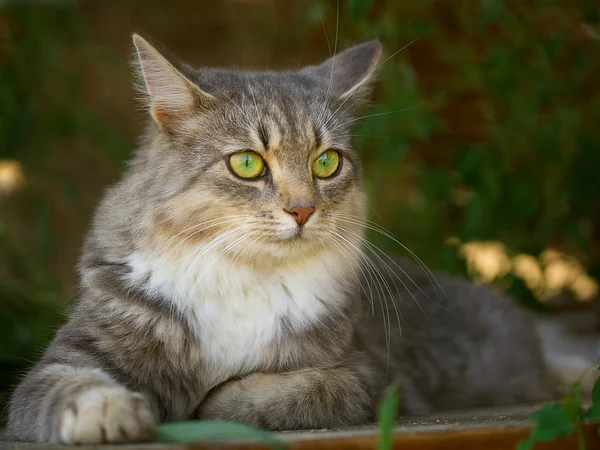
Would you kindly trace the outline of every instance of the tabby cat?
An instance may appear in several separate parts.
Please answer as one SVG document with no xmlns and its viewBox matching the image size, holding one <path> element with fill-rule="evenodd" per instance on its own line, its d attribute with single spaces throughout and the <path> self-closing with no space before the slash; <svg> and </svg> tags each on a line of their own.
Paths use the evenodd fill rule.
<svg viewBox="0 0 600 450">
<path fill-rule="evenodd" d="M 24 378 L 13 395 L 9 412 L 9 432 L 19 440 L 61 443 L 109 443 L 148 440 L 155 423 L 193 419 L 225 419 L 273 430 L 342 427 L 371 421 L 381 391 L 395 379 L 403 388 L 402 414 L 426 414 L 436 410 L 541 401 L 555 395 L 530 318 L 499 293 L 441 274 L 433 274 L 420 264 L 382 254 L 367 258 L 364 231 L 376 226 L 367 221 L 360 161 L 351 144 L 351 127 L 356 123 L 357 109 L 369 94 L 382 46 L 374 40 L 350 48 L 317 65 L 294 71 L 249 72 L 220 69 L 194 69 L 166 56 L 138 35 L 134 35 L 141 85 L 152 118 L 122 179 L 108 190 L 96 213 L 79 262 L 80 296 L 69 317 L 35 367 Z"/>
</svg>

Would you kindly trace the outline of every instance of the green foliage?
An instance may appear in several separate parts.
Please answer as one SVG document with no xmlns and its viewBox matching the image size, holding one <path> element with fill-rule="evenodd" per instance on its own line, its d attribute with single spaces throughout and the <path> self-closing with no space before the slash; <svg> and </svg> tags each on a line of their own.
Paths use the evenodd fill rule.
<svg viewBox="0 0 600 450">
<path fill-rule="evenodd" d="M 271 448 L 281 450 L 285 448 L 284 444 L 269 433 L 258 429 L 237 423 L 218 421 L 197 421 L 195 422 L 183 422 L 166 424 L 160 425 L 155 428 L 155 440 L 158 442 L 181 443 L 225 439 L 229 440 L 233 439 L 258 440 L 270 445 Z"/>
<path fill-rule="evenodd" d="M 587 409 L 582 402 L 581 395 L 581 382 L 576 382 L 571 385 L 567 394 L 561 402 L 546 403 L 538 410 L 531 414 L 530 420 L 536 424 L 529 438 L 519 443 L 518 450 L 527 450 L 532 449 L 536 442 L 552 441 L 558 438 L 566 438 L 575 433 L 578 440 L 579 450 L 586 450 L 586 444 L 583 426 L 586 420 L 595 421 L 600 421 L 600 376 L 595 383 L 592 395 L 592 405 Z"/>
<path fill-rule="evenodd" d="M 393 448 L 393 436 L 396 418 L 400 404 L 401 396 L 398 385 L 394 383 L 387 388 L 379 405 L 378 412 L 378 422 L 379 438 L 377 446 L 378 450 L 388 450 Z"/>
<path fill-rule="evenodd" d="M 593 230 L 600 228 L 600 179 L 595 172 L 600 160 L 600 136 L 596 125 L 600 120 L 600 98 L 595 79 L 600 70 L 600 39 L 573 39 L 572 30 L 584 21 L 597 26 L 598 6 L 586 1 L 573 2 L 569 8 L 549 7 L 545 0 L 534 0 L 525 4 L 500 0 L 441 2 L 386 2 L 375 7 L 375 3 L 347 1 L 339 1 L 339 49 L 356 40 L 356 36 L 382 39 L 388 56 L 416 38 L 420 39 L 384 63 L 380 69 L 379 95 L 369 117 L 357 130 L 356 144 L 363 154 L 373 206 L 382 222 L 428 263 L 456 273 L 465 273 L 461 259 L 445 254 L 444 241 L 452 235 L 464 242 L 475 240 L 498 240 L 514 252 L 537 255 L 549 245 L 581 259 L 597 279 L 600 274 L 600 248 Z M 336 2 L 318 2 L 331 41 L 335 30 Z M 381 248 L 400 251 L 389 241 L 373 236 Z M 308 14 L 320 32 L 319 16 Z M 527 294 L 517 288 L 517 294 L 527 300 Z"/>
<path fill-rule="evenodd" d="M 69 231 L 65 215 L 90 214 L 75 185 L 69 159 L 89 161 L 97 157 L 97 153 L 115 155 L 119 163 L 126 156 L 125 152 L 117 153 L 115 149 L 124 148 L 124 139 L 114 132 L 86 105 L 83 67 L 87 66 L 79 54 L 70 50 L 81 41 L 80 20 L 74 5 L 68 2 L 35 3 L 10 1 L 0 3 L 0 159 L 17 159 L 25 169 L 26 184 L 16 199 L 0 197 L 0 326 L 0 407 L 2 411 L 10 389 L 17 381 L 17 374 L 39 357 L 62 318 L 64 306 L 73 293 L 66 290 L 58 281 L 56 258 Z M 56 152 L 74 147 L 79 151 L 57 159 Z M 63 262 L 70 272 L 73 261 Z M 91 163 L 89 169 L 92 174 L 95 168 Z M 63 234 L 55 233 L 58 227 Z"/>
</svg>

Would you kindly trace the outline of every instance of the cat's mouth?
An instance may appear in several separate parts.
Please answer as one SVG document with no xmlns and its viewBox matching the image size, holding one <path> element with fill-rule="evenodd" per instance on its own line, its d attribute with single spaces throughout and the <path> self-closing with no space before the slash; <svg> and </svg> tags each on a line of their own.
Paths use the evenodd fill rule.
<svg viewBox="0 0 600 450">
<path fill-rule="evenodd" d="M 276 242 L 296 242 L 308 239 L 311 234 L 311 229 L 305 224 L 300 225 L 294 222 L 293 225 L 287 223 L 283 226 L 277 227 L 279 228 L 273 237 Z"/>
</svg>

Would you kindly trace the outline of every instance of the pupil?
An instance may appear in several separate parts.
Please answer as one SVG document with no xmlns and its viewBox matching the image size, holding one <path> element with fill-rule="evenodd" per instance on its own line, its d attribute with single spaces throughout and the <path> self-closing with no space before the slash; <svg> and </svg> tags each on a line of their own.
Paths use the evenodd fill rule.
<svg viewBox="0 0 600 450">
<path fill-rule="evenodd" d="M 247 168 L 248 168 L 250 164 L 250 159 L 251 159 L 250 155 L 246 155 L 244 159 L 244 163 L 246 167 Z"/>
</svg>

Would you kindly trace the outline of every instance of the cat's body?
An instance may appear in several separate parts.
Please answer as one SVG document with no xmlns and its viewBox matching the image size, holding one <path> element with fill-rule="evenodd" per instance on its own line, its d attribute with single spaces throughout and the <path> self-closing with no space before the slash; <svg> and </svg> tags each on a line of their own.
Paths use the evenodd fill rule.
<svg viewBox="0 0 600 450">
<path fill-rule="evenodd" d="M 505 298 L 491 290 L 435 273 L 444 293 L 426 271 L 403 260 L 376 259 L 363 263 L 364 198 L 359 160 L 350 147 L 351 108 L 363 96 L 380 53 L 379 43 L 359 45 L 320 65 L 297 72 L 250 73 L 177 68 L 139 37 L 135 39 L 154 120 L 122 180 L 109 191 L 97 212 L 80 261 L 81 294 L 68 322 L 58 333 L 42 359 L 17 388 L 10 405 L 9 430 L 18 439 L 55 442 L 115 442 L 147 439 L 155 422 L 203 418 L 234 420 L 271 429 L 339 427 L 371 420 L 381 391 L 396 378 L 404 388 L 403 412 L 426 413 L 435 409 L 531 402 L 551 398 L 553 393 L 535 334 L 526 315 Z M 258 163 L 257 176 L 245 176 Z M 236 166 L 236 155 L 242 155 L 243 166 Z"/>
</svg>

